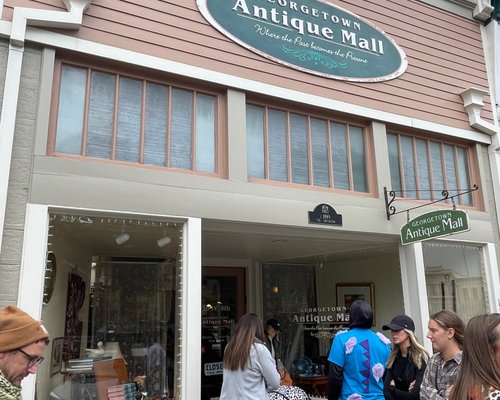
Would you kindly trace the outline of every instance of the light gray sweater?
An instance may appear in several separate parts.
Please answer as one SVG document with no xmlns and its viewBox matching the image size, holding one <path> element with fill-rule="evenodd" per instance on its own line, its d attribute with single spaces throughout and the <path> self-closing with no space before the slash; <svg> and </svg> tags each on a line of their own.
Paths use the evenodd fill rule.
<svg viewBox="0 0 500 400">
<path fill-rule="evenodd" d="M 260 343 L 256 343 L 251 347 L 249 360 L 247 367 L 243 370 L 229 371 L 224 368 L 223 375 L 223 383 L 221 393 L 220 400 L 268 400 L 269 396 L 267 390 L 275 390 L 279 387 L 280 381 L 280 376 L 276 368 L 275 362 L 266 346 Z"/>
</svg>

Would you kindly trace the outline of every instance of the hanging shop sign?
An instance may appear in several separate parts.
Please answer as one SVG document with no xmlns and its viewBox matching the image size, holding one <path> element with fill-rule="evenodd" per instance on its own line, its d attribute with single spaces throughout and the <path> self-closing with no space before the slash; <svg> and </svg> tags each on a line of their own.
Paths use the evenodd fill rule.
<svg viewBox="0 0 500 400">
<path fill-rule="evenodd" d="M 318 204 L 313 211 L 309 211 L 308 214 L 309 219 L 309 223 L 338 225 L 342 227 L 342 215 L 337 213 L 334 208 L 327 204 Z"/>
<path fill-rule="evenodd" d="M 368 21 L 342 8 L 321 0 L 197 0 L 198 8 L 209 23 L 233 41 L 267 58 L 305 72 L 335 79 L 363 82 L 375 82 L 393 79 L 404 73 L 407 67 L 407 60 L 404 51 L 388 36 L 379 28 Z"/>
<path fill-rule="evenodd" d="M 435 238 L 463 232 L 470 230 L 468 214 L 464 211 L 456 210 L 440 210 L 424 214 L 410 221 L 401 228 L 401 240 L 403 245 Z"/>
</svg>

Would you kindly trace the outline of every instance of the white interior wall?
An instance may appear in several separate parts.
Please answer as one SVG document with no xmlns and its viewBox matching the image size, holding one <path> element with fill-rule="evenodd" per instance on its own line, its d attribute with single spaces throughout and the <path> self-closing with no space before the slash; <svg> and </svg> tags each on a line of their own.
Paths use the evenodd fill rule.
<svg viewBox="0 0 500 400">
<path fill-rule="evenodd" d="M 82 307 L 79 311 L 79 320 L 83 322 L 81 348 L 83 351 L 87 346 L 88 315 L 89 307 L 90 273 L 90 261 L 92 255 L 88 249 L 82 247 L 82 243 L 78 243 L 68 238 L 55 235 L 50 237 L 49 243 L 53 244 L 48 248 L 55 253 L 57 271 L 53 295 L 48 304 L 42 306 L 42 319 L 50 334 L 51 342 L 49 345 L 49 355 L 52 351 L 53 339 L 64 336 L 65 324 L 65 320 L 60 316 L 65 316 L 68 285 L 68 277 L 71 272 L 81 276 L 86 285 L 86 290 L 84 302 Z M 53 375 L 50 374 L 51 358 L 49 357 L 39 368 L 37 376 L 38 377 L 37 388 L 38 393 L 48 393 L 64 383 L 62 374 L 57 373 Z"/>
<path fill-rule="evenodd" d="M 401 283 L 401 274 L 397 251 L 394 254 L 368 257 L 354 256 L 348 259 L 330 262 L 324 262 L 323 266 L 317 268 L 317 286 L 318 306 L 336 304 L 336 283 L 358 283 L 372 282 L 374 285 L 374 301 L 375 329 L 380 330 L 382 325 L 389 322 L 395 314 L 404 312 L 403 294 Z"/>
</svg>

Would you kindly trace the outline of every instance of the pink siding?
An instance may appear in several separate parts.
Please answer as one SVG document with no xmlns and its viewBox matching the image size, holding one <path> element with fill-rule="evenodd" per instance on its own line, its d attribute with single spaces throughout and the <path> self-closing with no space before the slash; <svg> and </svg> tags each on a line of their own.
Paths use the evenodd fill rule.
<svg viewBox="0 0 500 400">
<path fill-rule="evenodd" d="M 92 0 L 91 6 L 86 12 L 82 28 L 78 31 L 61 31 L 65 34 L 110 45 L 234 75 L 368 107 L 375 109 L 465 129 L 470 128 L 459 92 L 472 86 L 487 89 L 488 85 L 479 22 L 457 16 L 416 0 L 347 0 L 340 2 L 340 6 L 370 21 L 391 36 L 405 51 L 409 64 L 407 71 L 399 78 L 385 82 L 375 83 L 358 83 L 338 81 L 309 74 L 281 65 L 258 55 L 234 43 L 207 23 L 197 8 L 195 0 Z M 61 2 L 57 0 L 6 0 L 4 18 L 11 19 L 11 5 L 40 8 L 60 8 Z M 490 99 L 485 97 L 484 118 L 491 120 L 492 110 Z"/>
</svg>

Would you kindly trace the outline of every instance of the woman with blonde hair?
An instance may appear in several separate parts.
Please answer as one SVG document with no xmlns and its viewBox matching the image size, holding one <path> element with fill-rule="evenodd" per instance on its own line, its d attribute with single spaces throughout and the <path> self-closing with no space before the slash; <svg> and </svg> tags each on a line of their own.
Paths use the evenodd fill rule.
<svg viewBox="0 0 500 400">
<path fill-rule="evenodd" d="M 457 378 L 460 369 L 460 365 L 462 358 L 462 348 L 464 337 L 465 325 L 463 321 L 455 312 L 448 310 L 442 310 L 432 315 L 429 320 L 427 338 L 431 340 L 432 347 L 435 353 L 430 359 L 423 378 L 420 390 L 420 398 L 423 400 L 435 400 L 448 399 L 449 393 Z"/>
<path fill-rule="evenodd" d="M 480 315 L 473 317 L 466 326 L 464 338 L 462 362 L 457 380 L 450 393 L 450 400 L 487 400 L 500 399 L 500 314 L 494 313 Z"/>
<path fill-rule="evenodd" d="M 226 347 L 223 358 L 223 381 L 220 400 L 269 400 L 268 390 L 278 389 L 280 382 L 280 375 L 277 370 L 275 362 L 265 343 L 265 337 L 263 323 L 260 317 L 253 313 L 249 313 L 240 318 L 235 328 L 234 334 Z"/>
<path fill-rule="evenodd" d="M 382 330 L 391 330 L 391 334 L 393 343 L 393 348 L 388 358 L 386 366 L 386 373 L 384 381 L 384 396 L 386 400 L 419 400 L 420 387 L 429 357 L 428 353 L 425 349 L 417 340 L 414 334 L 415 328 L 414 321 L 407 315 L 401 314 L 394 317 L 389 324 L 383 325 Z"/>
</svg>

